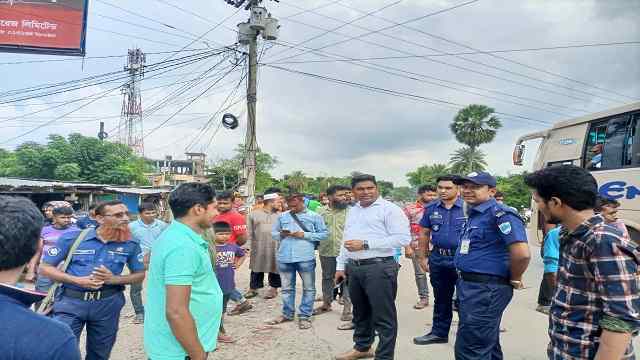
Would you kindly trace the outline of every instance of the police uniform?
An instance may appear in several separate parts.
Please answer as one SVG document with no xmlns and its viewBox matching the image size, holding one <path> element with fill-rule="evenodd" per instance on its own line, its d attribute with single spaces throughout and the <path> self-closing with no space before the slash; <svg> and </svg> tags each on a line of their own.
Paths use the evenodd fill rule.
<svg viewBox="0 0 640 360">
<path fill-rule="evenodd" d="M 454 263 L 454 257 L 465 220 L 462 199 L 457 199 L 451 208 L 447 209 L 441 199 L 427 204 L 420 225 L 425 228 L 430 229 L 433 248 L 429 257 L 430 281 L 434 291 L 435 302 L 433 316 L 433 325 L 430 333 L 425 336 L 414 339 L 414 343 L 421 345 L 432 343 L 442 343 L 447 342 L 453 315 L 452 300 L 456 283 L 458 277 Z"/>
<path fill-rule="evenodd" d="M 79 340 L 83 328 L 86 324 L 87 330 L 87 354 L 86 359 L 108 359 L 116 339 L 120 314 L 125 301 L 123 285 L 105 285 L 98 290 L 91 290 L 74 285 L 65 283 L 55 301 L 53 308 L 53 314 L 54 318 L 68 325 Z M 144 271 L 143 258 L 140 246 L 132 241 L 118 242 L 110 241 L 105 243 L 97 238 L 95 229 L 91 229 L 73 253 L 71 262 L 66 271 L 69 275 L 80 277 L 90 276 L 94 269 L 103 265 L 111 271 L 116 276 L 121 275 L 126 264 L 132 273 Z M 64 234 L 55 246 L 48 249 L 44 255 L 43 261 L 52 266 L 57 266 L 66 259 L 67 255 L 81 231 Z"/>
<path fill-rule="evenodd" d="M 460 322 L 455 345 L 456 360 L 503 359 L 499 340 L 499 331 L 502 315 L 513 295 L 513 289 L 510 283 L 510 256 L 508 246 L 518 242 L 526 242 L 526 232 L 524 222 L 512 208 L 498 203 L 492 198 L 487 201 L 469 208 L 467 214 L 468 218 L 463 229 L 454 260 L 459 273 L 457 288 Z M 486 173 L 472 173 L 468 177 L 456 179 L 455 184 L 468 182 L 495 187 L 495 178 Z"/>
</svg>

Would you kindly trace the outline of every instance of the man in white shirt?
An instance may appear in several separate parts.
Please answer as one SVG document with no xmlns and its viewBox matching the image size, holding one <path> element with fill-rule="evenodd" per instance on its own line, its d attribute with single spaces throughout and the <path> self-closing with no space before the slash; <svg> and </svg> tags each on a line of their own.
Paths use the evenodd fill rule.
<svg viewBox="0 0 640 360">
<path fill-rule="evenodd" d="M 411 241 L 409 221 L 400 207 L 380 197 L 375 177 L 371 175 L 357 175 L 352 180 L 352 190 L 358 202 L 348 212 L 344 230 L 344 241 L 337 259 L 336 284 L 349 276 L 349 292 L 353 303 L 354 341 L 354 348 L 346 353 L 336 356 L 336 360 L 353 360 L 374 357 L 378 360 L 392 360 L 394 356 L 397 333 L 397 313 L 395 305 L 397 290 L 397 280 L 399 265 L 393 260 L 394 249 L 408 246 Z M 371 348 L 377 332 L 379 341 L 375 354 Z"/>
</svg>

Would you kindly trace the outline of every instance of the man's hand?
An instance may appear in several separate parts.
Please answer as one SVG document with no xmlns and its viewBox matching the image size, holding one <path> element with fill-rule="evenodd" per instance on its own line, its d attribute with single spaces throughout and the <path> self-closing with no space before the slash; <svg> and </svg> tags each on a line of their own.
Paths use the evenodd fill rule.
<svg viewBox="0 0 640 360">
<path fill-rule="evenodd" d="M 304 238 L 305 233 L 302 231 L 298 231 L 300 232 L 294 232 L 289 235 L 296 238 L 300 238 L 300 239 Z"/>
<path fill-rule="evenodd" d="M 87 276 L 85 277 L 79 277 L 75 278 L 75 284 L 80 287 L 92 290 L 97 290 L 101 288 L 104 284 L 104 281 L 100 280 L 97 279 L 92 276 Z"/>
<path fill-rule="evenodd" d="M 419 262 L 420 267 L 425 273 L 429 273 L 430 269 L 429 268 L 428 259 L 425 257 L 420 257 Z"/>
<path fill-rule="evenodd" d="M 280 233 L 280 237 L 283 239 L 287 237 L 291 236 L 291 232 L 288 230 L 281 230 Z"/>
<path fill-rule="evenodd" d="M 364 250 L 364 241 L 362 240 L 346 240 L 344 243 L 344 247 L 349 251 L 353 252 L 354 251 L 359 251 Z"/>
<path fill-rule="evenodd" d="M 405 250 L 405 257 L 408 258 L 412 258 L 414 255 L 414 249 L 410 246 L 408 246 L 404 248 Z"/>
<path fill-rule="evenodd" d="M 94 278 L 103 282 L 106 284 L 110 284 L 113 283 L 114 277 L 115 277 L 111 271 L 103 265 L 99 265 L 101 266 L 97 268 L 94 268 L 94 270 L 92 274 Z"/>
<path fill-rule="evenodd" d="M 336 271 L 334 279 L 335 284 L 337 284 L 344 280 L 346 276 L 344 271 Z"/>
<path fill-rule="evenodd" d="M 410 247 L 414 250 L 419 250 L 419 240 L 414 240 L 410 243 Z"/>
</svg>

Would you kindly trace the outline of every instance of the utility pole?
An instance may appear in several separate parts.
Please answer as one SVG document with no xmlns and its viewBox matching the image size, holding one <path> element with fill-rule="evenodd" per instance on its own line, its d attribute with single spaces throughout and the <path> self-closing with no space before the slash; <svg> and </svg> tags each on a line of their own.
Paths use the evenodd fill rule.
<svg viewBox="0 0 640 360">
<path fill-rule="evenodd" d="M 247 81 L 247 127 L 245 141 L 245 157 L 242 174 L 244 185 L 240 191 L 251 201 L 255 200 L 255 195 L 257 164 L 256 158 L 258 149 L 256 133 L 257 76 L 258 64 L 258 56 L 257 52 L 258 44 L 258 36 L 261 35 L 264 40 L 273 40 L 277 39 L 279 28 L 278 20 L 271 17 L 266 8 L 261 7 L 262 0 L 249 0 L 245 9 L 250 10 L 250 17 L 248 21 L 238 24 L 238 42 L 242 45 L 248 45 L 248 53 L 249 69 Z M 226 1 L 237 7 L 244 5 L 245 1 Z"/>
<path fill-rule="evenodd" d="M 119 142 L 126 145 L 131 148 L 136 155 L 144 157 L 143 126 L 141 96 L 140 88 L 138 83 L 144 76 L 144 69 L 146 61 L 146 55 L 138 48 L 128 50 L 128 57 L 127 64 L 123 69 L 129 73 L 130 80 L 122 87 L 123 100 L 119 128 Z"/>
</svg>

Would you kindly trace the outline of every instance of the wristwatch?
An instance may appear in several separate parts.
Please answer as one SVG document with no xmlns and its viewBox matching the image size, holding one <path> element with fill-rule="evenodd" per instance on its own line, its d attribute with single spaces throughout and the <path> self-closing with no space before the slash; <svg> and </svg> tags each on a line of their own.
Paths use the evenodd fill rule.
<svg viewBox="0 0 640 360">
<path fill-rule="evenodd" d="M 368 250 L 370 249 L 369 246 L 368 242 L 369 241 L 365 240 L 363 242 L 363 248 L 364 250 Z"/>
</svg>

